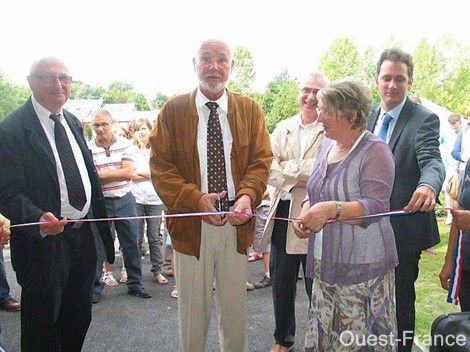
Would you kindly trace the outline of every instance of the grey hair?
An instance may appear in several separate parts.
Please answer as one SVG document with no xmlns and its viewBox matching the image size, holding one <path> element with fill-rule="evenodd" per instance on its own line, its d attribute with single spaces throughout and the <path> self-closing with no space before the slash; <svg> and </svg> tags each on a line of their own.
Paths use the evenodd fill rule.
<svg viewBox="0 0 470 352">
<path fill-rule="evenodd" d="M 331 84 L 330 86 L 322 89 L 318 92 L 318 98 L 325 101 L 329 107 L 338 112 L 348 120 L 352 125 L 352 129 L 365 129 L 370 110 L 371 98 L 370 90 L 364 85 L 356 81 L 349 80 L 347 81 L 342 81 Z M 353 112 L 356 111 L 356 118 L 353 122 Z"/>
<path fill-rule="evenodd" d="M 308 81 L 312 80 L 316 80 L 321 81 L 325 83 L 325 85 L 329 85 L 330 83 L 329 79 L 322 73 L 320 72 L 310 72 L 312 73 L 308 73 L 301 82 L 301 85 L 305 84 Z"/>
<path fill-rule="evenodd" d="M 38 75 L 40 72 L 41 67 L 47 63 L 55 62 L 64 67 L 68 72 L 68 69 L 64 62 L 60 59 L 56 57 L 45 57 L 40 59 L 36 61 L 31 65 L 30 72 L 30 76 Z"/>
<path fill-rule="evenodd" d="M 207 39 L 209 40 L 204 40 L 198 47 L 196 53 L 194 57 L 195 58 L 199 57 L 201 50 L 204 46 L 218 44 L 222 44 L 228 49 L 229 57 L 230 60 L 233 60 L 233 53 L 231 48 L 224 40 L 218 39 Z"/>
<path fill-rule="evenodd" d="M 93 113 L 93 117 L 99 116 L 104 117 L 106 117 L 112 122 L 110 123 L 114 123 L 118 121 L 114 120 L 110 112 L 107 110 L 103 108 L 100 108 Z"/>
</svg>

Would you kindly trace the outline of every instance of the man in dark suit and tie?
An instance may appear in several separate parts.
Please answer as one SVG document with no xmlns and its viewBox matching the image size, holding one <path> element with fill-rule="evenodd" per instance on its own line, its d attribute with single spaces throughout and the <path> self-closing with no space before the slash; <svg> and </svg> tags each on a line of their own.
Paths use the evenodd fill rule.
<svg viewBox="0 0 470 352">
<path fill-rule="evenodd" d="M 66 221 L 95 217 L 106 217 L 106 210 L 99 180 L 89 151 L 83 138 L 81 125 L 77 118 L 62 108 L 70 95 L 72 79 L 64 63 L 56 58 L 44 58 L 33 64 L 28 81 L 33 94 L 27 102 L 5 118 L 0 125 L 0 153 L 2 160 L 0 171 L 0 211 L 15 224 L 41 221 L 46 223 L 36 226 L 13 228 L 11 232 L 11 252 L 12 264 L 22 289 L 21 302 L 21 351 L 80 351 L 91 320 L 92 298 L 96 261 L 96 253 L 93 232 L 98 232 L 105 246 L 108 261 L 114 262 L 114 247 L 108 223 L 100 222 L 95 224 Z"/>
<path fill-rule="evenodd" d="M 437 115 L 410 100 L 407 96 L 408 89 L 411 87 L 413 79 L 413 64 L 411 56 L 399 49 L 394 48 L 383 51 L 377 65 L 376 83 L 382 103 L 372 109 L 367 128 L 388 143 L 395 157 L 396 175 L 390 205 L 392 210 L 404 208 L 406 212 L 417 212 L 411 215 L 400 217 L 393 217 L 391 221 L 395 234 L 399 260 L 399 264 L 395 272 L 398 337 L 399 351 L 411 351 L 415 324 L 415 292 L 414 283 L 418 276 L 419 263 L 421 251 L 438 243 L 440 239 L 435 215 L 433 210 L 445 176 L 445 168 L 442 162 L 439 149 L 439 120 Z"/>
</svg>

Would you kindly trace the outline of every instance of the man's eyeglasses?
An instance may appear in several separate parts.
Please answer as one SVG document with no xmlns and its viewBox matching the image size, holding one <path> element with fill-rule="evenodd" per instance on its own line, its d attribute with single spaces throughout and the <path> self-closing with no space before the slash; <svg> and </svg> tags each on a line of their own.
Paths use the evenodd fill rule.
<svg viewBox="0 0 470 352">
<path fill-rule="evenodd" d="M 72 83 L 72 76 L 62 75 L 58 77 L 51 75 L 34 75 L 34 77 L 44 83 L 46 83 L 51 84 L 56 82 L 56 80 L 60 80 L 58 81 L 62 84 L 68 84 Z"/>
<path fill-rule="evenodd" d="M 101 127 L 103 128 L 107 128 L 109 125 L 110 124 L 105 122 L 103 123 L 93 123 L 92 126 L 94 129 L 97 129 Z"/>
</svg>

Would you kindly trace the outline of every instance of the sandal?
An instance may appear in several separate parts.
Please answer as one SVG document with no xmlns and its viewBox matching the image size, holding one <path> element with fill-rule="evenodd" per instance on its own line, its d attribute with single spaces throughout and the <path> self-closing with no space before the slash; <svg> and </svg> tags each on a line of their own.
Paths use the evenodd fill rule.
<svg viewBox="0 0 470 352">
<path fill-rule="evenodd" d="M 154 276 L 154 281 L 161 285 L 167 285 L 168 283 L 168 279 L 160 273 Z"/>
<path fill-rule="evenodd" d="M 249 262 L 253 262 L 259 260 L 261 260 L 263 257 L 263 255 L 255 252 L 253 252 L 249 254 L 248 260 Z"/>
<path fill-rule="evenodd" d="M 176 298 L 178 297 L 177 286 L 175 285 L 172 290 L 170 295 L 171 295 L 172 298 Z"/>
</svg>

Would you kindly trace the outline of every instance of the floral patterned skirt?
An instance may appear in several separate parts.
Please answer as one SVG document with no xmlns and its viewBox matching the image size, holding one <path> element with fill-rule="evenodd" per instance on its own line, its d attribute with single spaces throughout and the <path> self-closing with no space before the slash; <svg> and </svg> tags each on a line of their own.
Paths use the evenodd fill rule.
<svg viewBox="0 0 470 352">
<path fill-rule="evenodd" d="M 382 276 L 358 284 L 348 285 L 335 284 L 331 285 L 320 280 L 320 274 L 321 260 L 314 260 L 314 279 L 312 293 L 312 299 L 308 314 L 305 343 L 305 352 L 320 351 L 396 351 L 396 311 L 394 270 Z"/>
</svg>

